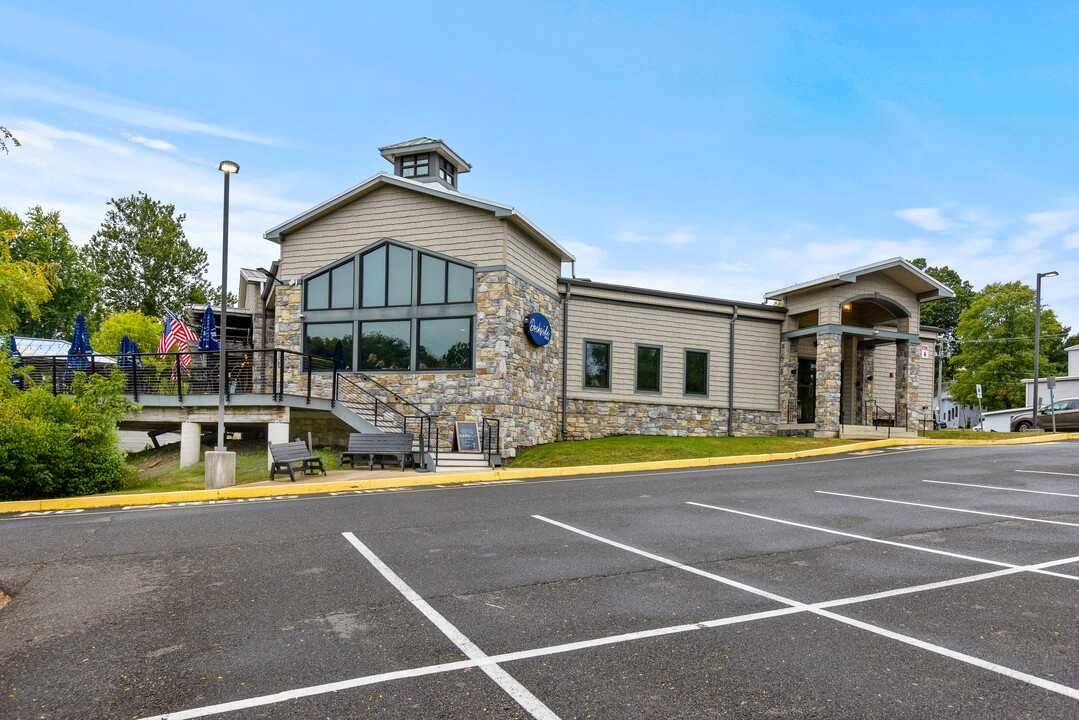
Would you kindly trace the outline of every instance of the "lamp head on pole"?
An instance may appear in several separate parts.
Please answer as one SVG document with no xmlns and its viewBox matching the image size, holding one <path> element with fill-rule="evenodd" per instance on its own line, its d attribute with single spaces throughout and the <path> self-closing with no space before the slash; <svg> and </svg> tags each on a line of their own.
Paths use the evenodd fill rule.
<svg viewBox="0 0 1079 720">
<path fill-rule="evenodd" d="M 1056 271 L 1050 271 L 1045 273 L 1038 273 L 1038 278 L 1044 278 L 1055 277 L 1060 274 Z"/>
<path fill-rule="evenodd" d="M 239 171 L 239 165 L 234 162 L 226 160 L 219 163 L 219 170 L 227 174 L 238 173 Z"/>
</svg>

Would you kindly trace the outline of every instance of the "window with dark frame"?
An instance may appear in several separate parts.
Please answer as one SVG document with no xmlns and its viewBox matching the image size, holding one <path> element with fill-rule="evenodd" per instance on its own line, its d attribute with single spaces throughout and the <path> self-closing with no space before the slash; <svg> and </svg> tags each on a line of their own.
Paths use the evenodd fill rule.
<svg viewBox="0 0 1079 720">
<path fill-rule="evenodd" d="M 584 387 L 591 389 L 611 389 L 611 343 L 600 341 L 586 341 L 584 349 Z"/>
<path fill-rule="evenodd" d="M 314 311 L 303 321 L 302 340 L 304 352 L 329 360 L 312 364 L 314 372 L 327 372 L 334 366 L 349 370 L 411 372 L 421 370 L 449 370 L 470 371 L 474 369 L 475 271 L 471 266 L 434 256 L 391 242 L 383 242 L 322 269 L 305 279 L 303 288 L 304 310 Z M 446 305 L 452 306 L 453 317 L 443 317 Z M 334 358 L 338 340 L 342 348 Z"/>
<path fill-rule="evenodd" d="M 403 177 L 421 177 L 429 175 L 429 153 L 404 156 L 401 160 L 401 172 Z"/>
<path fill-rule="evenodd" d="M 304 285 L 304 308 L 310 310 L 339 309 L 349 309 L 355 307 L 354 292 L 355 275 L 354 270 L 354 261 L 350 259 L 346 262 L 305 280 Z"/>
<path fill-rule="evenodd" d="M 439 178 L 448 183 L 452 186 L 456 188 L 456 168 L 448 161 L 439 155 Z"/>
<path fill-rule="evenodd" d="M 685 355 L 684 388 L 684 393 L 688 395 L 699 395 L 706 396 L 708 392 L 708 365 L 709 355 L 708 351 L 686 350 Z"/>
<path fill-rule="evenodd" d="M 661 349 L 656 346 L 637 345 L 636 390 L 646 392 L 660 392 L 660 373 Z"/>
</svg>

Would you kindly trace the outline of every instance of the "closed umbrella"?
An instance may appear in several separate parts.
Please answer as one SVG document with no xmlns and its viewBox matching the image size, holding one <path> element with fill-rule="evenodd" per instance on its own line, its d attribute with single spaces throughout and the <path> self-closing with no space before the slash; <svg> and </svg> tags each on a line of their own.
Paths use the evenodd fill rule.
<svg viewBox="0 0 1079 720">
<path fill-rule="evenodd" d="M 219 350 L 219 343 L 217 338 L 217 334 L 214 315 L 212 309 L 208 306 L 204 312 L 199 338 L 198 350 L 205 352 L 213 352 Z"/>
<path fill-rule="evenodd" d="M 143 366 L 139 349 L 136 340 L 132 339 L 129 343 L 128 353 L 131 355 L 135 367 L 142 368 Z"/>
<path fill-rule="evenodd" d="M 75 370 L 86 370 L 90 365 L 89 356 L 93 354 L 86 325 L 86 321 L 83 313 L 79 312 L 76 319 L 72 342 L 68 352 L 66 367 Z"/>
<path fill-rule="evenodd" d="M 16 342 L 13 334 L 9 334 L 9 338 L 7 343 L 5 343 L 5 348 L 7 356 L 13 360 L 12 365 L 13 370 L 22 367 L 21 354 L 18 350 Z M 12 383 L 21 388 L 22 384 L 22 378 L 18 375 L 14 375 L 10 377 Z"/>
<path fill-rule="evenodd" d="M 117 364 L 121 367 L 132 367 L 132 358 L 130 357 L 131 349 L 130 350 L 131 342 L 126 333 L 120 341 L 119 354 Z"/>
</svg>

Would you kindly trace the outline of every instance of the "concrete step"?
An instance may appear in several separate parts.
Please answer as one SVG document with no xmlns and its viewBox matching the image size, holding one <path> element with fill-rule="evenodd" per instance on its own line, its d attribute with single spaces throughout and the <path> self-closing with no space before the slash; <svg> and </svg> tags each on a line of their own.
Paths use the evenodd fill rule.
<svg viewBox="0 0 1079 720">
<path fill-rule="evenodd" d="M 895 438 L 918 438 L 918 432 L 902 428 L 875 426 L 851 425 L 841 425 L 839 435 L 840 439 L 852 439 L 873 440 Z"/>
<path fill-rule="evenodd" d="M 437 462 L 437 470 L 441 471 L 448 470 L 474 469 L 478 470 L 489 469 L 490 465 L 488 458 L 485 454 L 475 453 L 443 452 L 439 452 Z"/>
</svg>

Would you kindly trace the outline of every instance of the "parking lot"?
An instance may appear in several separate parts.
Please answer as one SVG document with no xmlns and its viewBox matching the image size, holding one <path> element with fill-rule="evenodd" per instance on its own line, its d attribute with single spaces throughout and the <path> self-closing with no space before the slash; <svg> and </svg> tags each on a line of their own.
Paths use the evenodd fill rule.
<svg viewBox="0 0 1079 720">
<path fill-rule="evenodd" d="M 0 516 L 0 586 L 13 597 L 0 612 L 0 716 L 7 718 L 145 717 L 312 718 L 389 717 L 492 718 L 910 717 L 1073 718 L 1079 707 L 1079 443 L 989 448 L 898 448 L 784 463 L 273 499 L 246 503 Z"/>
</svg>

